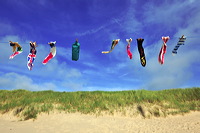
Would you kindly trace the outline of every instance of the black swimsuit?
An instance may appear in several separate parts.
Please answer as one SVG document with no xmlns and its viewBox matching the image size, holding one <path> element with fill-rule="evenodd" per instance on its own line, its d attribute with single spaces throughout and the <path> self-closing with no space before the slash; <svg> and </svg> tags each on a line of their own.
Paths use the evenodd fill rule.
<svg viewBox="0 0 200 133">
<path fill-rule="evenodd" d="M 10 43 L 10 46 L 15 46 L 15 44 L 14 43 Z"/>
<path fill-rule="evenodd" d="M 35 54 L 36 56 L 36 52 L 37 52 L 34 44 L 30 43 L 30 53 Z"/>
<path fill-rule="evenodd" d="M 50 43 L 50 47 L 52 48 L 56 46 L 55 45 L 54 43 Z"/>
</svg>

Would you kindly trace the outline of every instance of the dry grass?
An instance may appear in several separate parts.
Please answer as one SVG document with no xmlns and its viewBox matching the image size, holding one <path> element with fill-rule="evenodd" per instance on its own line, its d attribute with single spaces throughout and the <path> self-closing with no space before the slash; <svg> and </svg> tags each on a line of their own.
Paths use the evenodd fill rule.
<svg viewBox="0 0 200 133">
<path fill-rule="evenodd" d="M 167 115 L 180 114 L 186 113 L 190 111 L 200 111 L 200 88 L 188 88 L 186 89 L 173 89 L 157 91 L 137 90 L 125 91 L 105 92 L 101 91 L 85 92 L 65 92 L 43 91 L 33 92 L 25 90 L 14 90 L 10 91 L 6 90 L 0 90 L 0 112 L 4 113 L 12 111 L 14 115 L 19 117 L 23 120 L 36 119 L 38 114 L 43 112 L 48 113 L 55 110 L 67 112 L 69 113 L 78 112 L 86 114 L 93 114 L 97 116 L 104 114 L 113 115 L 117 113 L 123 116 L 129 116 L 134 117 L 139 115 L 144 118 L 159 117 L 166 117 Z"/>
</svg>

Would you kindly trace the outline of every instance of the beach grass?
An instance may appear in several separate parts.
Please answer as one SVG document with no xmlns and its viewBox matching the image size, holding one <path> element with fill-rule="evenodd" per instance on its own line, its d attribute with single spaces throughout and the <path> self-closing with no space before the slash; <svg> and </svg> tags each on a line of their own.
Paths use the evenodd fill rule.
<svg viewBox="0 0 200 133">
<path fill-rule="evenodd" d="M 171 89 L 155 91 L 141 90 L 117 91 L 89 91 L 67 92 L 57 92 L 49 90 L 50 91 L 30 91 L 19 89 L 21 90 L 0 90 L 0 113 L 4 114 L 5 113 L 13 111 L 13 114 L 25 120 L 32 119 L 36 119 L 38 114 L 43 113 L 41 112 L 48 113 L 57 110 L 57 111 L 71 113 L 77 112 L 85 114 L 94 114 L 98 116 L 104 113 L 111 115 L 115 114 L 116 112 L 121 114 L 125 116 L 135 116 L 139 115 L 145 118 L 149 118 L 153 116 L 157 117 L 178 114 L 182 114 L 187 113 L 191 111 L 200 111 L 200 87 L 193 87 L 195 88 L 175 89 Z"/>
</svg>

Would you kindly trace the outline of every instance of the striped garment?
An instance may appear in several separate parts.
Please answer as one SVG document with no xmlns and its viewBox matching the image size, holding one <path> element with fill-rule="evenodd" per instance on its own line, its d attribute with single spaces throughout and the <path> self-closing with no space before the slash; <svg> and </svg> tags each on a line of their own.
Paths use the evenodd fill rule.
<svg viewBox="0 0 200 133">
<path fill-rule="evenodd" d="M 168 44 L 166 44 L 169 39 L 170 39 L 168 35 L 167 37 L 162 37 L 163 43 L 163 44 L 160 51 L 158 58 L 158 61 L 161 65 L 164 64 L 164 54 L 166 53 L 167 45 Z"/>
<path fill-rule="evenodd" d="M 179 37 L 179 40 L 177 44 L 173 50 L 172 53 L 173 55 L 177 54 L 177 51 L 180 46 L 180 45 L 184 45 L 184 43 L 186 39 L 187 38 L 183 35 L 180 39 Z"/>
</svg>

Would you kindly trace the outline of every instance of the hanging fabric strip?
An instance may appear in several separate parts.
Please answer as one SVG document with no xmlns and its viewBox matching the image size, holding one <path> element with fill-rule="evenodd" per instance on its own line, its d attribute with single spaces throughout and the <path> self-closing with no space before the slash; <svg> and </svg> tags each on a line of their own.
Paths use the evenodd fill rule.
<svg viewBox="0 0 200 133">
<path fill-rule="evenodd" d="M 27 57 L 27 66 L 29 70 L 32 70 L 34 61 L 36 57 L 37 50 L 36 49 L 37 45 L 36 42 L 30 42 L 30 52 Z"/>
<path fill-rule="evenodd" d="M 28 53 L 30 54 L 27 56 L 27 66 L 29 70 L 32 70 L 33 64 L 36 57 L 36 54 L 32 53 Z"/>
<path fill-rule="evenodd" d="M 112 51 L 116 45 L 117 45 L 120 40 L 121 39 L 115 39 L 117 40 L 113 40 L 112 43 L 110 51 L 102 51 L 102 53 L 106 54 L 112 52 Z"/>
<path fill-rule="evenodd" d="M 48 61 L 52 59 L 56 54 L 56 45 L 55 47 L 56 41 L 53 42 L 50 42 L 48 43 L 50 46 L 51 47 L 50 52 L 46 58 L 44 59 L 42 63 L 45 65 L 47 62 L 48 64 Z"/>
<path fill-rule="evenodd" d="M 145 56 L 144 49 L 142 45 L 142 44 L 144 40 L 145 39 L 140 38 L 138 40 L 137 38 L 138 49 L 140 56 L 141 65 L 144 67 L 146 66 L 146 61 Z"/>
<path fill-rule="evenodd" d="M 164 64 L 164 54 L 166 53 L 167 45 L 168 44 L 166 44 L 169 39 L 170 39 L 168 35 L 167 37 L 162 37 L 163 43 L 162 47 L 161 48 L 158 59 L 158 61 L 161 65 Z"/>
<path fill-rule="evenodd" d="M 23 52 L 24 51 L 17 51 L 15 52 L 11 55 L 10 55 L 9 59 L 12 59 L 17 55 Z"/>
<path fill-rule="evenodd" d="M 177 44 L 173 50 L 172 53 L 173 55 L 177 54 L 177 51 L 180 46 L 180 45 L 184 45 L 184 43 L 186 39 L 186 38 L 183 34 L 181 38 L 180 37 L 178 43 Z"/>
<path fill-rule="evenodd" d="M 130 50 L 130 43 L 132 42 L 132 38 L 128 39 L 126 39 L 127 43 L 128 43 L 127 46 L 127 53 L 129 58 L 132 59 L 132 54 Z"/>
<path fill-rule="evenodd" d="M 14 54 L 10 55 L 9 59 L 12 59 L 17 55 L 23 52 L 22 46 L 17 42 L 8 41 L 10 42 L 10 46 L 14 47 L 13 48 L 13 53 Z"/>
</svg>

